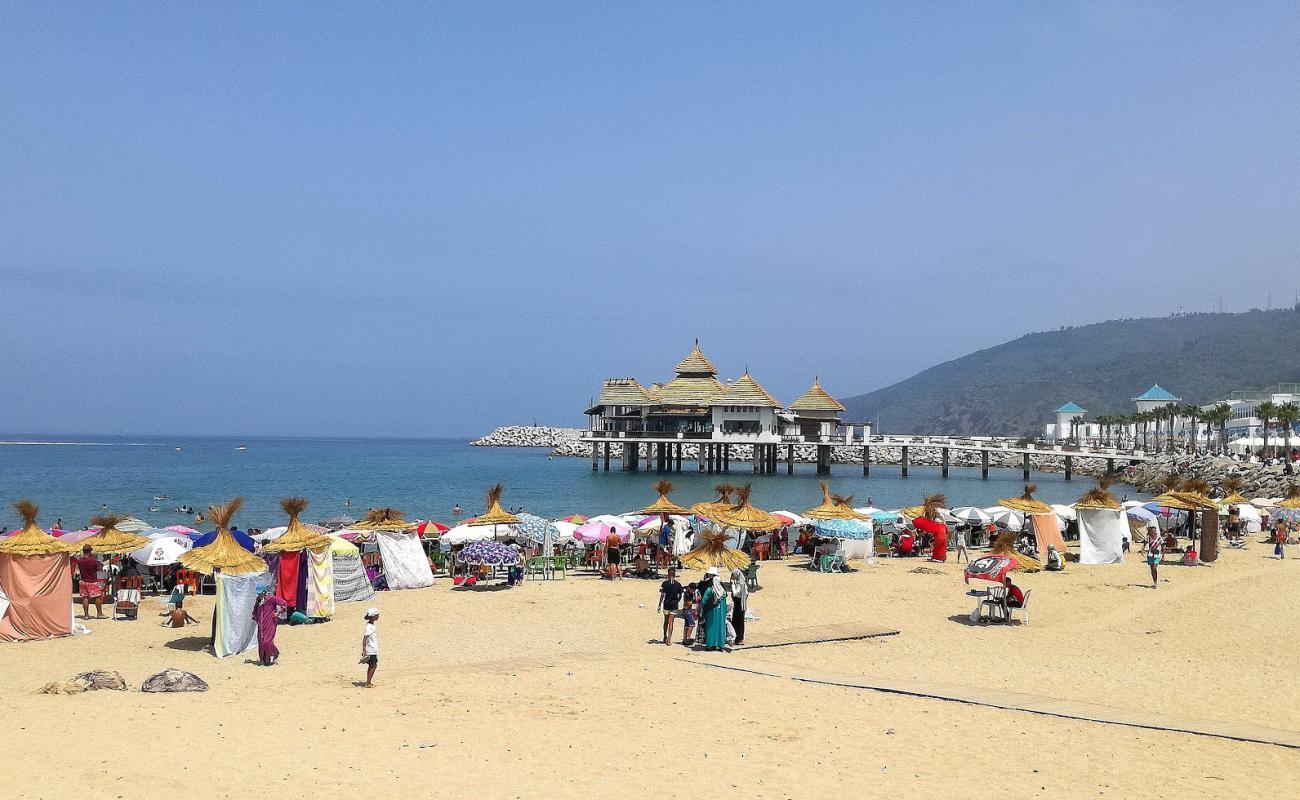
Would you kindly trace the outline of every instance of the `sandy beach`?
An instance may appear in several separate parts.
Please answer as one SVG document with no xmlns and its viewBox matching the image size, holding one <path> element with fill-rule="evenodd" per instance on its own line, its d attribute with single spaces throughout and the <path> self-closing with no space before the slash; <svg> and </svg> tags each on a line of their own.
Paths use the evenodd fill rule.
<svg viewBox="0 0 1300 800">
<path fill-rule="evenodd" d="M 342 604 L 335 622 L 280 630 L 281 664 L 255 667 L 247 654 L 218 661 L 203 651 L 207 625 L 172 631 L 156 624 L 157 601 L 148 598 L 136 622 L 92 621 L 93 635 L 0 647 L 0 689 L 9 710 L 8 793 L 15 798 L 63 798 L 93 787 L 123 798 L 191 790 L 215 797 L 266 797 L 311 786 L 399 798 L 462 790 L 479 797 L 602 796 L 623 791 L 649 797 L 677 797 L 702 787 L 759 797 L 812 797 L 865 788 L 906 798 L 970 793 L 974 784 L 1015 797 L 1206 797 L 1289 796 L 1300 790 L 1300 752 L 1275 746 L 1050 717 L 711 668 L 708 664 L 768 663 L 857 675 L 884 676 L 1017 691 L 1138 711 L 1300 729 L 1300 702 L 1290 674 L 1300 652 L 1289 623 L 1300 611 L 1300 560 L 1272 561 L 1267 546 L 1253 545 L 1204 568 L 1165 567 L 1159 591 L 1150 590 L 1142 561 L 1023 576 L 1021 584 L 1032 591 L 1032 625 L 975 627 L 964 619 L 971 607 L 956 564 L 937 565 L 943 575 L 910 573 L 922 560 L 890 559 L 848 575 L 809 574 L 790 561 L 765 563 L 752 604 L 751 637 L 775 630 L 832 623 L 870 623 L 899 629 L 898 636 L 707 655 L 657 644 L 656 584 L 629 579 L 614 584 L 584 575 L 502 591 L 453 592 L 445 579 L 431 589 L 380 594 L 382 660 L 375 689 L 357 688 L 362 607 Z M 92 668 L 119 670 L 134 688 L 148 675 L 168 665 L 195 672 L 212 684 L 205 694 L 165 695 L 102 691 L 73 696 L 39 695 L 40 685 Z M 213 599 L 191 599 L 190 611 L 207 624 Z"/>
</svg>

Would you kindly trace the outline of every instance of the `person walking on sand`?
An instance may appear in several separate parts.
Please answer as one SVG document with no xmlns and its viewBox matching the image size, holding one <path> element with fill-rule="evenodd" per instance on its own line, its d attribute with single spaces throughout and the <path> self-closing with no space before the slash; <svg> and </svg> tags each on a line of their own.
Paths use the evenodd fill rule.
<svg viewBox="0 0 1300 800">
<path fill-rule="evenodd" d="M 658 608 L 663 617 L 662 631 L 663 637 L 663 644 L 670 645 L 673 631 L 675 617 L 676 617 L 684 590 L 681 584 L 676 579 L 676 569 L 671 567 L 667 571 L 667 578 L 660 584 Z"/>
<path fill-rule="evenodd" d="M 621 564 L 620 552 L 621 540 L 615 528 L 611 526 L 610 531 L 606 538 L 606 546 L 608 570 L 608 576 L 611 581 L 621 578 L 621 574 L 620 570 Z"/>
<path fill-rule="evenodd" d="M 717 567 L 710 567 L 706 572 L 701 602 L 701 622 L 704 626 L 705 649 L 712 651 L 723 651 L 726 645 L 727 621 L 726 595 L 721 584 Z"/>
<path fill-rule="evenodd" d="M 734 645 L 743 645 L 745 637 L 745 617 L 749 592 L 747 580 L 744 571 L 734 567 L 731 573 L 731 594 L 733 599 L 731 620 L 735 635 Z"/>
<path fill-rule="evenodd" d="M 276 663 L 280 654 L 274 642 L 278 623 L 277 612 L 279 608 L 287 608 L 287 603 L 277 595 L 271 594 L 266 584 L 259 584 L 257 588 L 258 596 L 253 606 L 252 615 L 257 627 L 257 638 L 260 663 L 264 666 L 270 666 Z"/>
<path fill-rule="evenodd" d="M 1147 532 L 1147 552 L 1146 559 L 1150 569 L 1152 580 L 1152 588 L 1156 590 L 1158 577 L 1157 572 L 1163 557 L 1164 541 L 1155 525 L 1150 525 Z"/>
<path fill-rule="evenodd" d="M 376 628 L 376 623 L 380 615 L 379 608 L 370 606 L 365 615 L 366 622 L 364 629 L 361 645 L 361 657 L 359 662 L 367 665 L 366 679 L 363 685 L 364 688 L 372 688 L 374 675 L 376 671 L 379 657 L 379 649 Z"/>
<path fill-rule="evenodd" d="M 97 618 L 102 619 L 108 618 L 103 614 L 102 606 L 104 595 L 104 582 L 99 579 L 98 574 L 101 566 L 99 560 L 94 556 L 90 545 L 85 545 L 82 549 L 82 556 L 75 561 L 79 577 L 79 589 L 83 611 L 83 619 L 90 619 L 89 606 L 91 599 L 95 603 Z"/>
<path fill-rule="evenodd" d="M 970 561 L 967 547 L 968 527 L 960 524 L 956 529 L 955 537 L 956 563 L 962 563 L 963 557 L 968 564 Z"/>
</svg>

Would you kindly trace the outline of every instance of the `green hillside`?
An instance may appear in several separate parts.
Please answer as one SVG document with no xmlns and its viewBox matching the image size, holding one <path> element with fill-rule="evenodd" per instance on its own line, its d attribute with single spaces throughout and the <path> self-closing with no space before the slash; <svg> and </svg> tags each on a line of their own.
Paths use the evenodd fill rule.
<svg viewBox="0 0 1300 800">
<path fill-rule="evenodd" d="M 1090 415 L 1132 413 L 1132 399 L 1156 382 L 1181 398 L 1184 403 L 1210 404 L 1233 390 L 1261 388 L 1278 382 L 1300 382 L 1300 304 L 1294 309 L 1226 314 L 1193 314 L 1154 319 L 1126 319 L 1032 334 L 930 368 L 896 384 L 842 401 L 848 410 L 845 419 L 875 421 L 879 414 L 882 433 L 959 433 L 1001 435 L 1040 434 L 1045 423 L 1054 421 L 1052 411 L 1069 400 L 1087 409 Z"/>
</svg>

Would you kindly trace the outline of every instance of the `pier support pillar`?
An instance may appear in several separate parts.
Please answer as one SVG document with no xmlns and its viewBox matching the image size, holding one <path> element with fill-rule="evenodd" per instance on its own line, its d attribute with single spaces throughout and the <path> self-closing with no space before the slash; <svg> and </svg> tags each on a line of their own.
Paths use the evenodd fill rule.
<svg viewBox="0 0 1300 800">
<path fill-rule="evenodd" d="M 778 451 L 779 446 L 775 444 L 770 446 L 770 471 L 772 474 L 776 474 L 779 457 Z"/>
<path fill-rule="evenodd" d="M 830 446 L 818 444 L 817 447 L 817 464 L 816 471 L 818 475 L 830 475 Z"/>
<path fill-rule="evenodd" d="M 987 480 L 989 476 L 989 450 L 981 450 L 981 478 Z"/>
<path fill-rule="evenodd" d="M 611 444 L 608 442 L 603 442 L 603 471 L 608 472 L 610 468 L 611 454 Z"/>
<path fill-rule="evenodd" d="M 752 446 L 752 470 L 753 474 L 759 474 L 765 458 L 765 454 L 763 454 L 761 445 L 756 444 Z"/>
<path fill-rule="evenodd" d="M 682 471 L 682 467 L 684 443 L 676 443 L 675 462 L 675 471 L 680 472 Z"/>
<path fill-rule="evenodd" d="M 592 464 L 592 471 L 598 471 L 598 462 L 599 448 L 600 446 L 598 442 L 592 442 L 592 454 L 591 458 Z"/>
<path fill-rule="evenodd" d="M 730 472 L 730 444 L 727 444 L 722 445 L 723 472 Z"/>
<path fill-rule="evenodd" d="M 701 473 L 705 473 L 705 455 L 706 447 L 704 443 L 697 443 L 697 472 Z"/>
<path fill-rule="evenodd" d="M 870 448 L 867 444 L 863 446 L 862 456 L 863 476 L 866 477 L 870 475 Z"/>
<path fill-rule="evenodd" d="M 1107 464 L 1106 469 L 1107 473 L 1113 473 L 1115 469 L 1115 458 L 1107 458 Z"/>
<path fill-rule="evenodd" d="M 787 447 L 786 457 L 787 461 L 787 474 L 794 474 L 794 445 L 790 443 Z"/>
<path fill-rule="evenodd" d="M 1073 468 L 1072 456 L 1068 455 L 1064 457 L 1064 479 L 1068 481 L 1072 480 Z"/>
<path fill-rule="evenodd" d="M 901 456 L 900 461 L 901 477 L 908 477 L 909 473 L 909 448 L 906 446 L 901 446 Z"/>
<path fill-rule="evenodd" d="M 1030 454 L 1027 452 L 1023 454 L 1022 467 L 1024 483 L 1030 481 Z"/>
<path fill-rule="evenodd" d="M 941 451 L 941 476 L 944 478 L 949 478 L 950 454 L 949 448 L 944 447 Z"/>
</svg>

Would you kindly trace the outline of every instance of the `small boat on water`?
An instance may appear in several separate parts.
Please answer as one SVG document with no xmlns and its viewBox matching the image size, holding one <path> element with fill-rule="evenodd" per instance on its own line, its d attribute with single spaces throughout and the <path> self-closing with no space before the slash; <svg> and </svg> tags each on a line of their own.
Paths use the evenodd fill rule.
<svg viewBox="0 0 1300 800">
<path fill-rule="evenodd" d="M 175 449 L 176 452 L 181 452 L 182 450 L 183 449 L 179 446 L 175 447 Z"/>
<path fill-rule="evenodd" d="M 244 451 L 248 449 L 245 444 L 240 444 L 236 449 L 239 451 Z"/>
<path fill-rule="evenodd" d="M 159 495 L 152 498 L 156 501 L 170 500 L 172 496 L 168 495 Z"/>
<path fill-rule="evenodd" d="M 147 510 L 152 513 L 156 513 L 160 512 L 160 511 L 159 507 L 154 506 L 150 506 Z"/>
</svg>

